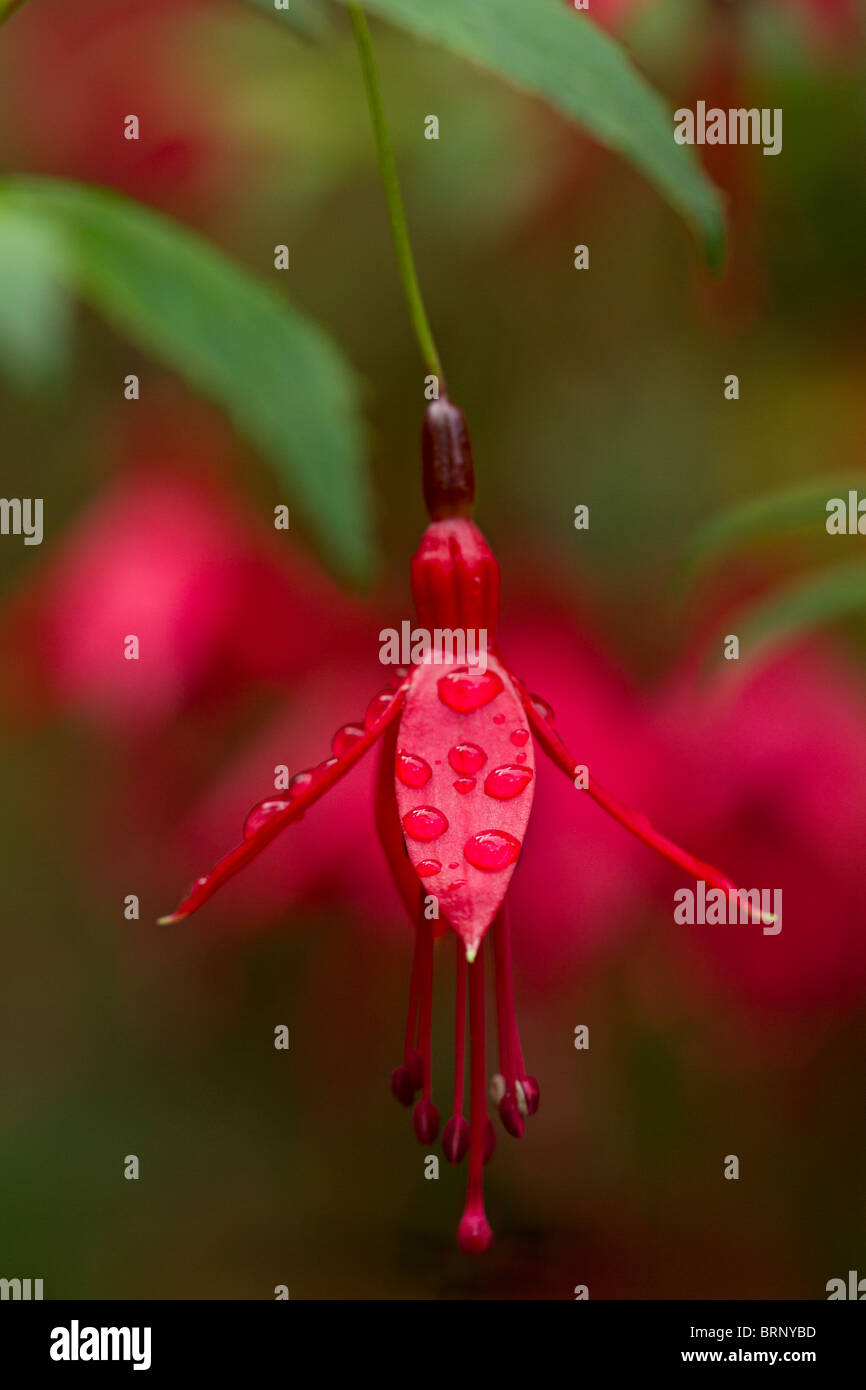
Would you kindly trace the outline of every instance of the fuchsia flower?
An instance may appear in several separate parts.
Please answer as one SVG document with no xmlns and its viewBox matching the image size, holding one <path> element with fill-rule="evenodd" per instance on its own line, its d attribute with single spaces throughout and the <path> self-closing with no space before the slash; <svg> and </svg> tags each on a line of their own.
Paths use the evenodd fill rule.
<svg viewBox="0 0 866 1390">
<path fill-rule="evenodd" d="M 468 431 L 462 413 L 445 398 L 427 407 L 422 438 L 425 498 L 431 518 L 412 563 L 412 592 L 423 631 L 461 633 L 466 642 L 484 632 L 488 648 L 486 664 L 471 665 L 426 658 L 396 673 L 390 684 L 374 696 L 361 720 L 342 726 L 333 737 L 331 755 L 311 769 L 296 774 L 285 792 L 270 795 L 248 813 L 242 842 L 196 882 L 175 912 L 160 922 L 177 923 L 193 913 L 288 826 L 297 821 L 379 741 L 383 741 L 376 797 L 376 826 L 392 872 L 415 925 L 415 941 L 403 1059 L 392 1075 L 392 1092 L 403 1105 L 413 1105 L 416 1136 L 426 1146 L 436 1139 L 441 1121 L 431 1093 L 433 940 L 452 931 L 457 939 L 454 1091 L 452 1113 L 441 1135 L 446 1158 L 456 1164 L 469 1154 L 468 1196 L 457 1236 L 464 1252 L 484 1252 L 492 1241 L 482 1197 L 482 1170 L 496 1143 L 487 1108 L 484 942 L 490 934 L 500 1061 L 489 1090 L 506 1132 L 519 1139 L 539 1102 L 539 1084 L 526 1068 L 516 1019 L 506 894 L 523 845 L 533 803 L 536 746 L 624 827 L 691 876 L 735 894 L 733 881 L 662 837 L 646 818 L 626 808 L 604 791 L 565 747 L 553 725 L 553 710 L 509 669 L 496 645 L 500 579 L 498 562 L 471 517 L 474 477 Z M 470 1061 L 470 1121 L 463 1116 L 467 994 Z"/>
<path fill-rule="evenodd" d="M 101 723 L 141 733 L 160 728 L 187 709 L 225 702 L 232 694 L 256 684 L 282 683 L 297 677 L 323 649 L 326 632 L 343 644 L 358 618 L 353 604 L 333 601 L 337 590 L 280 547 L 276 533 L 243 513 L 213 475 L 222 460 L 207 431 L 201 431 L 197 445 L 166 446 L 164 438 L 131 440 L 132 465 L 111 482 L 62 542 L 40 576 L 4 617 L 3 629 L 20 655 L 15 675 L 21 703 L 31 709 L 38 700 L 51 699 L 66 708 L 87 712 Z M 117 660 L 126 633 L 137 635 L 143 654 L 139 664 Z M 291 624 L 292 642 L 274 643 L 272 633 L 285 630 Z"/>
<path fill-rule="evenodd" d="M 86 4 L 27 5 L 14 29 L 15 61 L 7 71 L 4 95 L 15 104 L 13 128 L 26 153 L 27 166 L 107 184 L 170 211 L 182 207 L 188 212 L 208 208 L 220 193 L 243 175 L 239 155 L 215 129 L 208 103 L 190 84 L 190 60 L 197 39 L 191 27 L 185 51 L 186 28 L 207 14 L 202 0 L 149 0 L 148 6 L 119 4 L 114 0 L 91 0 Z M 140 117 L 141 139 L 124 139 L 124 119 L 131 114 Z M 34 89 L 41 93 L 38 104 L 31 99 Z"/>
<path fill-rule="evenodd" d="M 787 1015 L 801 1028 L 805 1013 L 836 1022 L 862 1000 L 866 983 L 866 911 L 862 883 L 863 832 L 866 821 L 866 690 L 857 668 L 819 639 L 775 653 L 711 685 L 700 679 L 699 669 L 680 672 L 663 696 L 659 715 L 670 740 L 666 766 L 700 782 L 701 804 L 693 809 L 695 830 L 712 853 L 723 847 L 735 856 L 742 878 L 777 885 L 785 900 L 784 929 L 768 951 L 763 936 L 710 926 L 685 933 L 689 957 L 704 981 L 720 980 L 739 1002 L 778 1020 Z M 808 796 L 791 794 L 806 783 Z"/>
</svg>

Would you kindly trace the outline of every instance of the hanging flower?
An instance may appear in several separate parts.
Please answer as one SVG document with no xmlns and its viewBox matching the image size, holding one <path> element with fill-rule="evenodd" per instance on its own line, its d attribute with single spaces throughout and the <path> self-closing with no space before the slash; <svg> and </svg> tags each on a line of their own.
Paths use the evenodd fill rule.
<svg viewBox="0 0 866 1390">
<path fill-rule="evenodd" d="M 437 1137 L 441 1120 L 431 1093 L 433 945 L 439 935 L 456 936 L 455 1078 L 452 1113 L 441 1136 L 447 1159 L 456 1164 L 469 1154 L 468 1196 L 458 1235 L 463 1251 L 485 1251 L 492 1240 L 482 1198 L 482 1170 L 496 1142 L 488 1113 L 484 965 L 492 951 L 498 1038 L 498 1065 L 489 1092 L 506 1132 L 518 1139 L 539 1104 L 540 1087 L 525 1065 L 515 1013 L 506 894 L 523 845 L 533 803 L 536 747 L 540 749 L 582 790 L 636 836 L 693 877 L 731 894 L 738 892 L 730 879 L 661 836 L 646 818 L 626 808 L 603 790 L 567 749 L 553 726 L 553 710 L 508 668 L 498 648 L 499 564 L 471 517 L 475 478 L 464 415 L 445 397 L 427 407 L 422 438 L 424 493 L 431 519 L 411 566 L 412 590 L 425 642 L 419 643 L 419 655 L 371 700 L 362 718 L 337 730 L 328 758 L 294 777 L 285 792 L 270 795 L 248 813 L 242 842 L 194 885 L 174 913 L 160 921 L 173 924 L 189 916 L 342 778 L 381 739 L 382 750 L 376 800 L 376 826 L 391 869 L 416 927 L 403 1060 L 392 1076 L 392 1091 L 401 1104 L 414 1106 L 414 1126 L 419 1142 L 428 1147 Z M 463 1115 L 467 994 L 470 1060 L 469 1123 Z M 448 634 L 450 651 L 438 648 L 434 634 Z M 475 660 L 453 659 L 455 653 L 474 652 Z"/>
</svg>

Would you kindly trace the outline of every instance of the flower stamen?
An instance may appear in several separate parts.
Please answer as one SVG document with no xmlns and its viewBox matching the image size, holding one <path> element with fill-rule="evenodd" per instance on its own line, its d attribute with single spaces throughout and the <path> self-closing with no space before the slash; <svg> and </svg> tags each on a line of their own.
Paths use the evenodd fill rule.
<svg viewBox="0 0 866 1390">
<path fill-rule="evenodd" d="M 468 1151 L 470 1142 L 470 1128 L 463 1114 L 465 1067 L 466 997 L 467 962 L 462 942 L 455 934 L 456 955 L 455 1028 L 454 1089 L 452 1114 L 443 1131 L 442 1144 L 447 1160 L 454 1165 L 460 1163 Z"/>
<path fill-rule="evenodd" d="M 524 1120 L 533 1112 L 530 1097 L 534 1097 L 537 1109 L 538 1086 L 535 1080 L 526 1076 L 514 1001 L 510 930 L 507 906 L 503 905 L 493 922 L 493 940 L 501 1077 L 494 1077 L 495 1088 L 492 1093 L 504 1127 L 512 1137 L 521 1138 L 524 1132 Z"/>
<path fill-rule="evenodd" d="M 413 1120 L 416 1135 L 420 1143 L 427 1145 L 434 1141 L 439 1131 L 439 1113 L 432 1100 L 432 1013 L 433 991 L 433 925 L 420 913 L 416 929 L 417 950 L 419 959 L 419 985 L 417 1050 L 422 1061 L 422 1077 L 423 1094 L 414 1111 Z"/>
<path fill-rule="evenodd" d="M 468 968 L 470 1057 L 470 1132 L 469 1169 L 466 1204 L 458 1229 L 458 1242 L 464 1253 L 482 1253 L 488 1249 L 492 1240 L 492 1232 L 485 1215 L 483 1199 L 483 1165 L 489 1155 L 488 1118 L 486 1111 L 485 1003 L 482 943 L 475 960 Z"/>
</svg>

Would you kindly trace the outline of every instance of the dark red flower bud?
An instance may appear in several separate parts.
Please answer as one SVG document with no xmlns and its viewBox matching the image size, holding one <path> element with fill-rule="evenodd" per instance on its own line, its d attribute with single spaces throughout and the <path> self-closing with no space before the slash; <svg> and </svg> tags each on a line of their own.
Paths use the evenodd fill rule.
<svg viewBox="0 0 866 1390">
<path fill-rule="evenodd" d="M 445 396 L 428 404 L 422 427 L 423 491 L 429 514 L 433 520 L 471 516 L 475 493 L 474 470 L 468 427 L 463 412 Z"/>
</svg>

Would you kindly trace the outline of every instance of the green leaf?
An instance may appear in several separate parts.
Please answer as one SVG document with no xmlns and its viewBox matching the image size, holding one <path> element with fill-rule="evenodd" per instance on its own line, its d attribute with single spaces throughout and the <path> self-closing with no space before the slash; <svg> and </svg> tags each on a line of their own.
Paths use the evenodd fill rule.
<svg viewBox="0 0 866 1390">
<path fill-rule="evenodd" d="M 23 6 L 26 0 L 0 0 L 0 25 L 6 22 L 12 15 L 16 11 Z"/>
<path fill-rule="evenodd" d="M 227 411 L 238 429 L 268 460 L 286 490 L 283 501 L 297 509 L 339 571 L 360 580 L 370 569 L 369 496 L 362 466 L 363 444 L 356 377 L 329 338 L 281 295 L 187 229 L 127 199 L 102 189 L 50 179 L 15 178 L 0 182 L 0 211 L 25 215 L 51 234 L 65 237 L 69 285 L 138 346 L 178 373 L 189 385 Z"/>
<path fill-rule="evenodd" d="M 67 287 L 69 269 L 67 241 L 57 229 L 19 210 L 0 206 L 0 365 L 16 384 L 32 392 L 57 383 L 67 363 L 70 334 L 70 302 Z"/>
<path fill-rule="evenodd" d="M 658 94 L 630 62 L 622 48 L 585 15 L 569 9 L 561 0 L 365 0 L 363 8 L 501 74 L 519 87 L 544 98 L 638 168 L 701 236 L 710 264 L 718 268 L 724 249 L 724 219 L 719 192 L 701 169 L 691 148 L 675 144 L 672 114 Z"/>
<path fill-rule="evenodd" d="M 797 580 L 737 614 L 727 622 L 727 631 L 736 632 L 739 638 L 741 659 L 749 662 L 809 631 L 831 622 L 866 610 L 866 564 L 851 562 Z"/>
<path fill-rule="evenodd" d="M 773 493 L 749 499 L 722 512 L 706 523 L 690 541 L 683 556 L 681 577 L 683 581 L 711 567 L 735 550 L 752 542 L 806 528 L 825 529 L 827 517 L 826 504 L 832 497 L 846 497 L 850 489 L 866 491 L 866 475 L 823 475 Z"/>
<path fill-rule="evenodd" d="M 249 4 L 304 38 L 311 39 L 321 38 L 328 30 L 328 17 L 321 0 L 290 0 L 288 9 L 276 8 L 273 0 L 246 0 Z"/>
</svg>

